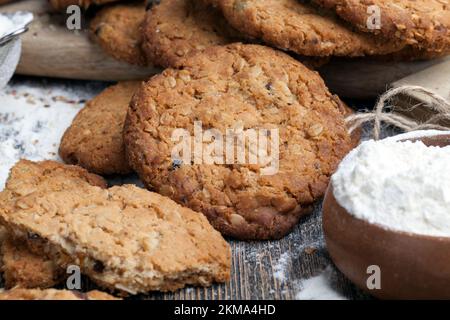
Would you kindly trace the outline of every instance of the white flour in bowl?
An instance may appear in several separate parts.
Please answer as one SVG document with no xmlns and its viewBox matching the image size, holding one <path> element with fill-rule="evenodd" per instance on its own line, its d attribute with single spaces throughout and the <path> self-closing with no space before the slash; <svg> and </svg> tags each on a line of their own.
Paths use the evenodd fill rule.
<svg viewBox="0 0 450 320">
<path fill-rule="evenodd" d="M 406 135 L 402 135 L 379 141 L 368 141 L 363 143 L 345 158 L 332 178 L 332 184 L 335 197 L 339 204 L 355 217 L 384 227 L 388 229 L 424 235 L 450 237 L 450 146 L 442 148 L 425 146 L 422 142 L 398 141 L 407 138 L 425 136 L 424 132 Z"/>
</svg>

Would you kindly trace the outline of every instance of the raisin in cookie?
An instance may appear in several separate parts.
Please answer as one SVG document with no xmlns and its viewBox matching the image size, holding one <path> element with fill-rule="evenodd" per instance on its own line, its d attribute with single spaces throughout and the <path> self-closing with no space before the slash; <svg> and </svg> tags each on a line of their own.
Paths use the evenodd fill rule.
<svg viewBox="0 0 450 320">
<path fill-rule="evenodd" d="M 351 148 L 352 143 L 344 123 L 344 107 L 338 97 L 331 95 L 320 76 L 286 54 L 270 48 L 257 45 L 231 44 L 233 45 L 211 47 L 183 61 L 178 68 L 167 69 L 143 85 L 132 99 L 124 129 L 124 136 L 129 164 L 136 170 L 147 187 L 157 191 L 196 211 L 203 212 L 214 226 L 225 235 L 241 239 L 264 239 L 279 238 L 288 233 L 303 215 L 307 214 L 312 204 L 323 195 L 331 175 L 342 158 Z M 193 137 L 195 120 L 201 122 L 205 129 L 214 128 L 224 135 L 226 130 L 241 127 L 248 129 L 279 129 L 279 172 L 272 175 L 262 175 L 263 166 L 239 164 L 222 165 L 181 163 L 173 160 L 172 153 L 177 144 L 171 139 L 175 129 L 184 129 Z"/>
<path fill-rule="evenodd" d="M 293 51 L 300 55 L 313 56 L 349 56 L 380 55 L 398 51 L 403 48 L 404 44 L 391 43 L 364 33 L 356 32 L 329 10 L 321 10 L 304 0 L 214 0 L 213 3 L 218 5 L 222 9 L 223 13 L 230 24 L 243 33 L 255 38 L 260 39 L 269 44 L 285 50 Z"/>
<path fill-rule="evenodd" d="M 120 4 L 106 7 L 100 10 L 90 24 L 91 33 L 94 39 L 98 42 L 105 52 L 117 59 L 131 64 L 146 65 L 146 59 L 141 48 L 142 38 L 141 25 L 144 19 L 146 11 L 144 2 L 136 2 L 138 3 Z"/>
<path fill-rule="evenodd" d="M 98 291 L 92 291 L 85 293 L 74 291 L 65 290 L 47 289 L 46 290 L 34 289 L 15 288 L 7 291 L 0 291 L 0 300 L 120 300 L 106 293 Z"/>
<path fill-rule="evenodd" d="M 149 62 L 165 67 L 175 66 L 180 59 L 189 54 L 213 45 L 221 45 L 230 43 L 239 38 L 238 34 L 226 21 L 218 10 L 201 3 L 197 0 L 162 0 L 159 4 L 155 4 L 148 12 L 143 27 L 143 33 L 144 37 L 143 48 L 147 55 Z"/>
<path fill-rule="evenodd" d="M 325 7 L 334 9 L 338 15 L 362 31 L 382 35 L 386 39 L 392 42 L 405 42 L 418 48 L 438 52 L 448 52 L 450 48 L 450 0 L 403 0 L 396 1 L 376 0 L 313 0 L 317 3 Z M 380 18 L 380 24 L 374 28 L 369 28 L 367 23 L 371 16 L 375 11 L 373 10 L 379 10 Z"/>
<path fill-rule="evenodd" d="M 153 290 L 169 291 L 178 289 L 188 285 L 209 285 L 216 281 L 221 282 L 226 281 L 230 278 L 231 256 L 230 247 L 217 231 L 213 229 L 203 215 L 181 206 L 168 198 L 131 185 L 104 189 L 79 180 L 65 179 L 70 188 L 55 188 L 54 184 L 61 184 L 60 175 L 50 179 L 34 174 L 41 172 L 43 164 L 20 160 L 13 168 L 5 190 L 0 194 L 0 198 L 13 198 L 7 205 L 0 207 L 0 222 L 8 228 L 18 240 L 26 241 L 29 248 L 34 250 L 36 243 L 45 250 L 56 263 L 64 268 L 69 265 L 78 265 L 83 273 L 102 286 L 112 290 L 119 290 L 129 294 L 146 293 Z M 35 186 L 35 180 L 42 182 Z M 29 234 L 35 235 L 30 239 Z"/>
<path fill-rule="evenodd" d="M 131 171 L 125 158 L 123 140 L 122 135 L 123 127 L 129 103 L 134 92 L 139 86 L 140 82 L 136 81 L 130 81 L 128 82 L 121 82 L 108 88 L 96 97 L 87 103 L 85 107 L 80 111 L 69 128 L 66 131 L 61 141 L 59 152 L 60 156 L 66 163 L 73 164 L 77 164 L 95 173 L 108 175 L 115 174 L 125 174 Z"/>
</svg>

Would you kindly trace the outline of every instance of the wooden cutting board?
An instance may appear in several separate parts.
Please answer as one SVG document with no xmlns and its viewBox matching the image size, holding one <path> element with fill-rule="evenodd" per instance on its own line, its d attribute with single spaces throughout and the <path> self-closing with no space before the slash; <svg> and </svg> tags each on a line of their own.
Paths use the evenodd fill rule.
<svg viewBox="0 0 450 320">
<path fill-rule="evenodd" d="M 22 56 L 16 71 L 17 74 L 39 76 L 54 77 L 72 79 L 113 81 L 135 79 L 145 79 L 161 70 L 157 68 L 136 66 L 118 61 L 105 54 L 100 47 L 89 38 L 88 30 L 72 31 L 68 30 L 65 25 L 65 15 L 53 13 L 46 0 L 24 0 L 5 5 L 0 7 L 0 12 L 7 12 L 23 10 L 34 12 L 35 19 L 27 33 L 22 36 Z"/>
<path fill-rule="evenodd" d="M 65 15 L 52 13 L 46 0 L 24 0 L 0 7 L 0 11 L 8 11 L 27 10 L 35 13 L 35 21 L 31 26 L 30 31 L 23 36 L 23 54 L 17 70 L 17 74 L 89 80 L 105 80 L 110 81 L 145 78 L 160 71 L 158 68 L 134 66 L 117 61 L 105 54 L 97 44 L 90 40 L 87 31 L 72 32 L 65 27 Z M 373 98 L 384 92 L 390 84 L 408 75 L 414 74 L 446 59 L 439 59 L 431 61 L 401 63 L 373 61 L 367 58 L 362 59 L 334 59 L 319 70 L 332 92 L 344 98 L 367 99 Z"/>
</svg>

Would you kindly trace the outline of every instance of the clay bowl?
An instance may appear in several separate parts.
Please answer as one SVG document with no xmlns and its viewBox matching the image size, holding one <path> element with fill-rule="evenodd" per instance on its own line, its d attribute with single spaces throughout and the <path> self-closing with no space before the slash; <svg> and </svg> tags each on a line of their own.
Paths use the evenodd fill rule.
<svg viewBox="0 0 450 320">
<path fill-rule="evenodd" d="M 338 269 L 360 288 L 378 298 L 387 299 L 450 299 L 450 238 L 426 236 L 388 230 L 378 225 L 372 224 L 354 217 L 338 204 L 333 194 L 333 188 L 331 183 L 324 199 L 323 224 L 326 244 L 331 257 Z M 381 289 L 368 289 L 367 282 L 373 271 L 368 273 L 368 267 L 374 265 L 379 266 L 381 271 Z M 450 135 L 441 135 L 432 137 L 420 138 L 427 146 L 445 146 L 450 144 Z"/>
</svg>

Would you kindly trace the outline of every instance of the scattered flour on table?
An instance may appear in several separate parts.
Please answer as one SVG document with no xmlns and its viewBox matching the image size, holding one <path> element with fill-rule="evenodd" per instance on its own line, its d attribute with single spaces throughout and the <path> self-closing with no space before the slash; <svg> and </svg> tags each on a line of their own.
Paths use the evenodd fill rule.
<svg viewBox="0 0 450 320">
<path fill-rule="evenodd" d="M 334 271 L 332 267 L 328 266 L 325 270 L 318 275 L 308 279 L 302 281 L 300 285 L 301 289 L 296 295 L 296 299 L 301 300 L 346 300 L 348 299 L 344 296 L 333 287 L 333 281 Z"/>
<path fill-rule="evenodd" d="M 0 190 L 4 189 L 4 184 L 8 176 L 10 168 L 21 158 L 37 161 L 47 159 L 52 160 L 59 160 L 58 151 L 60 140 L 65 130 L 71 123 L 74 117 L 83 106 L 86 98 L 66 87 L 60 85 L 50 86 L 39 83 L 32 83 L 23 85 L 9 85 L 0 92 Z"/>
</svg>

